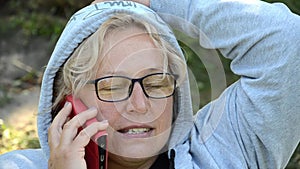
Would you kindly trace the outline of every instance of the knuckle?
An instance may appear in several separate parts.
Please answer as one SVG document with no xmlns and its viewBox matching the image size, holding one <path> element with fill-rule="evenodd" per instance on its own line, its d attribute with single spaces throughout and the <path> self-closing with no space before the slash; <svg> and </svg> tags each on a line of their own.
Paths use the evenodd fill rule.
<svg viewBox="0 0 300 169">
<path fill-rule="evenodd" d="M 53 130 L 53 125 L 50 125 L 49 129 L 48 127 L 48 133 L 51 133 Z"/>
<path fill-rule="evenodd" d="M 71 120 L 66 123 L 65 123 L 64 127 L 77 127 L 77 128 L 83 125 L 81 118 L 79 115 L 75 115 L 77 116 L 74 116 Z"/>
<path fill-rule="evenodd" d="M 72 124 L 71 122 L 68 122 L 64 124 L 63 129 L 71 129 L 73 125 Z"/>
<path fill-rule="evenodd" d="M 83 139 L 89 139 L 90 137 L 88 133 L 84 130 L 83 130 L 79 132 L 78 136 L 82 138 Z"/>
</svg>

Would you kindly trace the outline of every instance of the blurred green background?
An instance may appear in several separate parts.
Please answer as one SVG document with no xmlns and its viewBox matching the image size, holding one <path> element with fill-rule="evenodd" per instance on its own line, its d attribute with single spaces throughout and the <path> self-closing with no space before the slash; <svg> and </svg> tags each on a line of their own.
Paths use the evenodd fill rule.
<svg viewBox="0 0 300 169">
<path fill-rule="evenodd" d="M 77 10 L 91 3 L 91 1 L 67 0 L 0 0 L 0 38 L 3 40 L 18 33 L 22 39 L 22 44 L 30 43 L 30 40 L 37 38 L 41 38 L 48 42 L 48 47 L 45 49 L 50 56 L 52 50 L 69 17 Z M 35 148 L 40 147 L 35 133 L 35 126 L 32 126 L 23 130 L 16 129 L 10 126 L 0 119 L 0 154 L 16 149 L 31 148 Z M 186 54 L 188 65 L 195 77 L 200 96 L 201 103 L 196 105 L 195 109 L 204 105 L 211 100 L 211 84 L 210 84 L 206 69 L 197 55 L 186 43 L 180 42 L 181 45 Z M 41 73 L 38 71 L 33 71 L 29 70 L 24 76 L 14 79 L 14 91 L 24 90 L 30 86 L 40 84 Z M 13 100 L 6 91 L 12 87 L 7 84 L 0 84 L 0 107 L 10 103 Z M 226 75 L 227 86 L 239 78 L 231 73 L 229 65 L 230 61 L 223 58 L 221 58 Z M 280 1 L 266 0 L 268 2 L 283 2 L 295 13 L 300 14 L 300 0 L 282 0 Z M 288 169 L 300 169 L 300 149 L 299 145 L 288 165 Z M 196 43 L 194 39 L 187 39 L 192 43 Z M 42 72 L 42 66 L 40 70 Z"/>
</svg>

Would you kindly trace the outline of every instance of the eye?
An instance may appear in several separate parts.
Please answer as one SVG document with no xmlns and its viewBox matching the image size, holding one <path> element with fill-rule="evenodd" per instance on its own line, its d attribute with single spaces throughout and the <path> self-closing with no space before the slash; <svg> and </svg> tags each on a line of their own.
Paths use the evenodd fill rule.
<svg viewBox="0 0 300 169">
<path fill-rule="evenodd" d="M 165 87 L 169 86 L 173 84 L 173 82 L 170 78 L 166 77 L 161 77 L 161 76 L 157 78 L 152 78 L 146 81 L 144 84 L 145 88 L 147 85 L 147 87 L 158 88 Z"/>
<path fill-rule="evenodd" d="M 111 85 L 103 86 L 99 87 L 99 90 L 113 91 L 116 90 L 122 90 L 126 88 L 126 85 L 119 84 L 115 85 L 117 84 L 113 85 Z"/>
<path fill-rule="evenodd" d="M 112 85 L 110 88 L 110 90 L 122 90 L 126 88 L 126 86 L 124 85 Z"/>
<path fill-rule="evenodd" d="M 145 87 L 158 88 L 165 86 L 165 84 L 159 83 L 151 83 L 149 84 L 145 84 Z"/>
</svg>

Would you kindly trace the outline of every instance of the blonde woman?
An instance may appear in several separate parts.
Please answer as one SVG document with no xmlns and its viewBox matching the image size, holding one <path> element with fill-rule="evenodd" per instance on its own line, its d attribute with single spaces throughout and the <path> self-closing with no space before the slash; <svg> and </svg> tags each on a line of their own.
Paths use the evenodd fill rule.
<svg viewBox="0 0 300 169">
<path fill-rule="evenodd" d="M 275 169 L 284 168 L 300 140 L 300 104 L 299 65 L 300 17 L 290 12 L 283 4 L 270 4 L 258 1 L 185 0 L 181 1 L 169 0 L 151 0 L 138 3 L 129 1 L 118 1 L 96 2 L 74 14 L 67 25 L 54 50 L 44 75 L 39 106 L 38 125 L 41 149 L 17 151 L 2 155 L 0 164 L 1 168 L 16 168 L 87 169 L 101 168 L 102 164 L 97 147 L 92 138 L 99 131 L 106 131 L 108 158 L 107 165 L 109 169 L 127 168 L 134 169 L 149 168 L 153 169 L 160 168 L 207 168 L 237 169 L 244 168 L 270 168 Z M 193 112 L 186 65 L 180 48 L 172 32 L 164 21 L 174 28 L 179 30 L 190 36 L 197 37 L 201 46 L 211 49 L 217 49 L 227 58 L 232 59 L 231 69 L 242 78 L 230 86 L 215 100 L 197 112 Z M 65 99 L 70 95 L 80 100 L 88 109 L 71 118 L 72 104 Z M 99 121 L 86 126 L 86 121 L 94 117 Z M 145 6 L 150 6 L 153 11 Z"/>
</svg>

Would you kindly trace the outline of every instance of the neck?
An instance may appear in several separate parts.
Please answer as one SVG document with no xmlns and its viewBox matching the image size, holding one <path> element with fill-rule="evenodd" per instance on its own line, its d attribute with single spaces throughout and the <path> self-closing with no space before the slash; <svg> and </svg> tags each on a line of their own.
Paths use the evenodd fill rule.
<svg viewBox="0 0 300 169">
<path fill-rule="evenodd" d="M 157 158 L 159 156 L 155 156 L 141 159 L 132 158 L 128 158 L 119 156 L 113 154 L 109 154 L 108 165 L 108 169 L 125 169 L 123 168 L 130 169 L 149 169 L 153 164 Z"/>
</svg>

